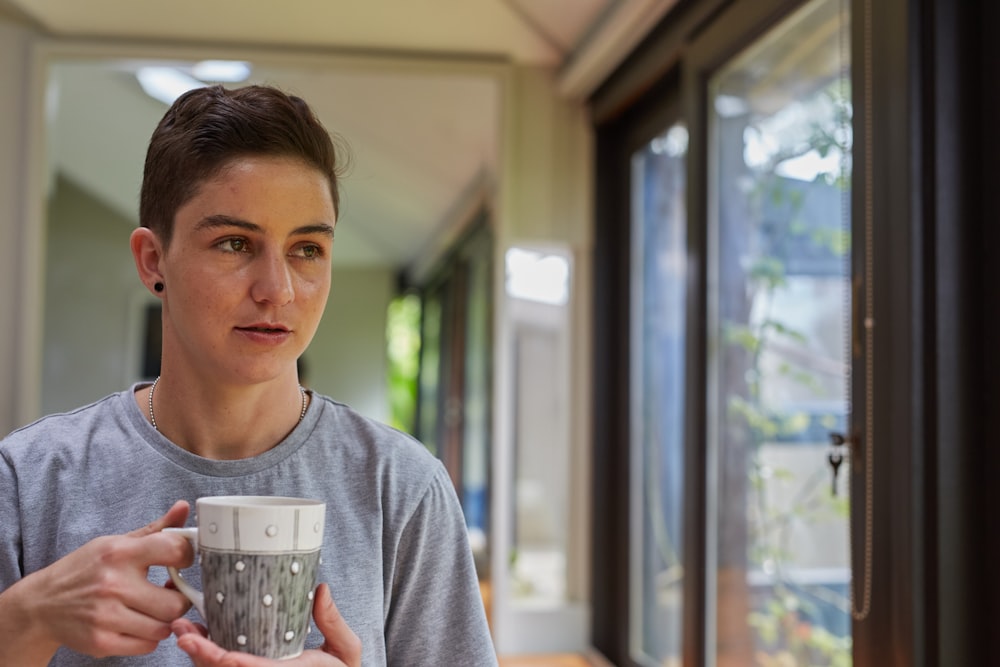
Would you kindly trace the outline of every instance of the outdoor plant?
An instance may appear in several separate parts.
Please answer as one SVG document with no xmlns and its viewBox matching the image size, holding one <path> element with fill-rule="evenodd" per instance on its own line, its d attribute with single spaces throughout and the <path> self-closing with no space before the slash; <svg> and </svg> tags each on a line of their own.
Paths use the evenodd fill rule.
<svg viewBox="0 0 1000 667">
<path fill-rule="evenodd" d="M 789 409 L 779 401 L 769 400 L 768 383 L 780 383 L 786 393 L 795 386 L 801 396 L 821 396 L 826 390 L 817 370 L 808 364 L 808 355 L 790 353 L 810 348 L 809 332 L 798 329 L 787 319 L 788 311 L 775 306 L 788 286 L 788 259 L 802 250 L 847 261 L 851 241 L 846 226 L 831 227 L 807 218 L 809 186 L 799 186 L 778 174 L 777 165 L 812 150 L 824 157 L 834 151 L 849 156 L 851 138 L 843 130 L 850 115 L 850 101 L 843 96 L 841 82 L 836 81 L 823 92 L 835 113 L 813 121 L 807 142 L 775 152 L 767 163 L 752 170 L 753 184 L 750 195 L 752 240 L 744 275 L 749 304 L 746 321 L 729 321 L 724 328 L 725 344 L 741 351 L 744 384 L 727 396 L 727 423 L 744 431 L 748 480 L 747 496 L 755 502 L 748 509 L 747 566 L 763 572 L 772 584 L 762 602 L 751 602 L 748 622 L 754 633 L 755 661 L 760 667 L 822 665 L 845 667 L 851 664 L 851 638 L 835 635 L 821 624 L 820 603 L 836 608 L 849 618 L 850 598 L 829 588 L 802 586 L 789 577 L 788 566 L 796 561 L 789 538 L 795 527 L 832 517 L 848 517 L 848 498 L 831 493 L 832 470 L 823 457 L 817 460 L 814 471 L 804 479 L 796 479 L 792 471 L 777 466 L 762 455 L 764 446 L 777 440 L 794 440 L 811 427 L 816 416 Z M 836 171 L 817 174 L 818 184 L 845 193 L 849 187 L 849 167 L 845 157 Z M 779 485 L 798 487 L 790 503 L 775 503 L 773 490 Z M 828 431 L 837 428 L 836 414 L 819 415 L 819 424 Z"/>
</svg>

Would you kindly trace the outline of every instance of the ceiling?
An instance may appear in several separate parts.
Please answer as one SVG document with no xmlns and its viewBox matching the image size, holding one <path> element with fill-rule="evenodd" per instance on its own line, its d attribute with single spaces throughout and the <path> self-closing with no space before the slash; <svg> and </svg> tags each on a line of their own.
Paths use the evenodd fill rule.
<svg viewBox="0 0 1000 667">
<path fill-rule="evenodd" d="M 218 50 L 251 60 L 251 82 L 273 83 L 310 101 L 327 128 L 342 136 L 349 149 L 352 165 L 342 184 L 342 205 L 335 256 L 336 265 L 407 268 L 461 223 L 492 186 L 497 166 L 501 102 L 496 80 L 447 63 L 509 62 L 551 67 L 559 93 L 571 99 L 583 100 L 677 0 L 367 0 L 360 2 L 301 0 L 235 0 L 148 2 L 129 0 L 0 0 L 0 13 L 21 20 L 49 37 L 110 45 L 141 44 L 154 61 L 159 45 L 178 67 L 177 52 Z M 50 71 L 48 135 L 49 165 L 128 218 L 134 220 L 145 145 L 167 106 L 143 94 L 134 74 L 146 61 L 90 58 L 55 61 Z M 295 55 L 361 56 L 369 63 L 387 55 L 392 67 L 355 66 L 349 58 L 302 66 Z M 408 60 L 443 63 L 441 67 L 399 67 Z M 276 53 L 286 56 L 277 61 L 266 55 Z"/>
</svg>

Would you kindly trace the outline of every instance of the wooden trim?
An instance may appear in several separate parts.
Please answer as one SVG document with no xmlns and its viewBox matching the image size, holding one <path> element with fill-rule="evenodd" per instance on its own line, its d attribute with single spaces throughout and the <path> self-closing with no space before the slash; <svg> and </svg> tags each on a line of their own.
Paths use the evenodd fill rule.
<svg viewBox="0 0 1000 667">
<path fill-rule="evenodd" d="M 921 325 L 928 342 L 917 361 L 928 380 L 920 402 L 914 401 L 915 419 L 926 414 L 920 476 L 927 484 L 919 495 L 925 506 L 915 505 L 914 522 L 926 530 L 917 552 L 924 557 L 919 598 L 910 604 L 928 611 L 913 630 L 916 657 L 928 664 L 986 664 L 994 659 L 989 637 L 1000 591 L 1000 581 L 995 566 L 998 549 L 985 508 L 996 502 L 987 496 L 987 488 L 995 487 L 997 408 L 1000 404 L 996 309 L 1000 296 L 996 272 L 987 270 L 986 258 L 999 247 L 992 187 L 1000 177 L 997 166 L 998 134 L 993 114 L 1000 65 L 994 22 L 1000 18 L 995 3 L 974 0 L 963 3 L 933 0 L 922 5 L 920 41 L 910 46 L 920 102 L 914 139 L 926 152 L 915 184 L 925 208 L 914 233 L 924 242 L 923 255 L 928 258 L 924 289 L 916 297 L 925 310 Z"/>
<path fill-rule="evenodd" d="M 1000 133 L 997 129 L 994 113 L 1000 103 L 1000 91 L 995 83 L 1000 80 L 1000 41 L 996 37 L 996 26 L 1000 25 L 1000 5 L 992 0 L 973 0 L 969 9 L 967 38 L 977 45 L 976 57 L 980 63 L 969 78 L 975 92 L 970 97 L 969 115 L 978 152 L 974 162 L 979 177 L 968 182 L 976 208 L 969 241 L 974 249 L 970 252 L 968 268 L 972 282 L 980 285 L 977 306 L 980 335 L 971 341 L 972 357 L 980 357 L 978 386 L 980 391 L 974 410 L 979 420 L 976 436 L 980 439 L 981 461 L 972 483 L 977 492 L 971 503 L 978 508 L 991 507 L 996 498 L 996 471 L 1000 470 L 1000 447 L 985 443 L 996 443 L 1000 428 L 1000 347 L 1000 316 L 996 313 L 1000 300 L 1000 282 L 996 275 L 996 252 L 1000 245 L 1000 225 L 995 224 L 996 195 L 990 184 L 1000 183 Z M 969 630 L 984 651 L 992 630 L 988 620 L 1000 618 L 1000 571 L 995 565 L 1000 559 L 1000 540 L 988 535 L 994 531 L 983 530 L 979 562 L 973 564 L 972 571 L 981 573 L 980 590 L 986 592 L 980 598 L 981 614 Z M 988 266 L 994 267 L 991 275 Z"/>
<path fill-rule="evenodd" d="M 628 261 L 629 247 L 628 180 L 629 170 L 621 168 L 621 144 L 616 133 L 610 130 L 598 132 L 596 147 L 597 198 L 595 211 L 594 256 L 594 326 L 593 459 L 592 576 L 592 637 L 594 647 L 616 664 L 626 665 L 628 638 L 626 620 L 629 612 L 628 513 L 629 464 L 627 454 L 629 439 L 628 425 L 629 403 Z"/>
<path fill-rule="evenodd" d="M 598 125 L 609 123 L 628 111 L 671 71 L 677 69 L 690 39 L 699 32 L 706 23 L 733 0 L 701 0 L 697 2 L 680 3 L 650 33 L 603 84 L 595 91 L 590 100 L 593 118 Z"/>
</svg>

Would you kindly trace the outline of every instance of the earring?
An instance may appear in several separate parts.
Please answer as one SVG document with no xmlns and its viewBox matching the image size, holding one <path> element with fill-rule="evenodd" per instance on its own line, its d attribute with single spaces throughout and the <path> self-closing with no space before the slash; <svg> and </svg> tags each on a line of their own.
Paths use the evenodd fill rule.
<svg viewBox="0 0 1000 667">
<path fill-rule="evenodd" d="M 164 288 L 164 284 L 161 282 L 156 282 L 154 285 L 154 290 L 159 293 L 159 292 L 163 292 Z"/>
</svg>

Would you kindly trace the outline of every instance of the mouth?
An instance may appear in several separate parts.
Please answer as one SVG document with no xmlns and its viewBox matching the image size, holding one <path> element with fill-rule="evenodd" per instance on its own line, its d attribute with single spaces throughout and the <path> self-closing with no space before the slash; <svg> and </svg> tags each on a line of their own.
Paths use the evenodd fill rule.
<svg viewBox="0 0 1000 667">
<path fill-rule="evenodd" d="M 268 334 L 281 334 L 288 333 L 289 329 L 281 325 L 271 324 L 260 324 L 243 327 L 237 327 L 238 330 L 248 332 Z"/>
</svg>

